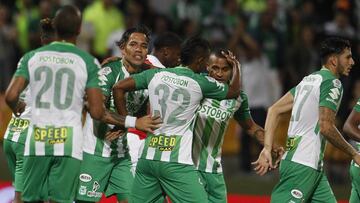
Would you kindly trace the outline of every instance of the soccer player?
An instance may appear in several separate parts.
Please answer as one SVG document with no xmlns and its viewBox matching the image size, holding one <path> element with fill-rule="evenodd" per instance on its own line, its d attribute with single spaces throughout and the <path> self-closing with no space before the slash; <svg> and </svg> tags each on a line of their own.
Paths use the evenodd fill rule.
<svg viewBox="0 0 360 203">
<path fill-rule="evenodd" d="M 360 97 L 357 102 L 345 123 L 343 129 L 349 136 L 349 137 L 357 142 L 356 144 L 359 152 L 360 148 L 360 131 L 359 127 L 360 123 Z M 360 202 L 360 178 L 359 176 L 360 172 L 359 165 L 356 163 L 352 162 L 350 168 L 350 175 L 352 182 L 352 187 L 351 194 L 349 202 L 351 203 L 355 203 Z"/>
<path fill-rule="evenodd" d="M 180 63 L 180 52 L 182 40 L 181 39 L 178 35 L 172 32 L 165 32 L 156 37 L 153 43 L 153 46 L 152 53 L 148 55 L 147 54 L 147 58 L 145 62 L 147 64 L 152 66 L 150 67 L 165 68 L 172 68 L 178 66 Z"/>
<path fill-rule="evenodd" d="M 21 114 L 23 109 L 22 103 L 19 99 L 19 95 L 28 85 L 31 98 L 29 105 L 31 109 L 30 124 L 25 144 L 23 170 L 23 201 L 28 202 L 49 200 L 56 202 L 72 202 L 74 198 L 77 184 L 77 178 L 82 157 L 82 147 L 83 135 L 81 119 L 81 113 L 84 96 L 86 92 L 90 115 L 94 118 L 119 126 L 124 127 L 127 121 L 125 117 L 106 111 L 103 104 L 103 100 L 98 78 L 99 64 L 95 58 L 75 46 L 76 38 L 80 31 L 81 19 L 81 12 L 75 6 L 64 6 L 58 10 L 53 20 L 53 24 L 56 31 L 57 41 L 25 54 L 20 61 L 16 72 L 6 92 L 5 100 L 16 116 Z M 155 119 L 146 117 L 138 119 L 131 119 L 131 127 L 138 126 L 141 130 L 150 131 L 157 126 Z"/>
<path fill-rule="evenodd" d="M 76 199 L 80 202 L 98 202 L 103 192 L 107 196 L 116 195 L 119 202 L 125 202 L 128 200 L 135 172 L 135 168 L 131 168 L 131 163 L 129 155 L 127 136 L 122 136 L 112 140 L 106 140 L 106 134 L 113 128 L 105 123 L 101 123 L 94 121 L 88 116 L 84 128 L 86 128 L 84 146 L 84 158 L 81 166 L 79 179 L 80 179 L 78 191 Z M 122 53 L 123 58 L 118 58 L 103 64 L 100 73 L 101 86 L 102 91 L 106 98 L 105 101 L 107 107 L 112 111 L 116 111 L 113 102 L 113 97 L 111 93 L 112 87 L 116 82 L 124 79 L 135 73 L 140 72 L 148 51 L 148 44 L 150 40 L 150 31 L 144 26 L 138 26 L 125 31 L 118 43 L 118 45 Z M 127 93 L 126 114 L 136 116 L 146 114 L 147 94 L 144 90 Z M 93 189 L 96 184 L 96 190 Z"/>
<path fill-rule="evenodd" d="M 4 137 L 4 152 L 6 156 L 9 169 L 12 177 L 13 183 L 15 190 L 15 194 L 14 203 L 18 203 L 22 202 L 21 197 L 21 193 L 23 189 L 23 181 L 22 177 L 23 171 L 23 163 L 24 147 L 27 133 L 30 122 L 30 106 L 27 106 L 25 102 L 25 98 L 29 98 L 29 93 L 26 88 L 20 96 L 21 105 L 24 110 L 20 116 L 13 114 L 6 131 Z M 51 19 L 47 18 L 40 21 L 41 35 L 40 37 L 42 45 L 46 45 L 55 40 L 55 30 L 53 29 Z"/>
<path fill-rule="evenodd" d="M 261 175 L 265 174 L 269 168 L 273 167 L 272 162 L 271 151 L 275 130 L 279 121 L 279 115 L 291 111 L 291 117 L 288 132 L 288 137 L 286 145 L 286 151 L 282 158 L 280 166 L 280 181 L 275 187 L 272 193 L 271 202 L 336 202 L 335 197 L 330 187 L 326 176 L 323 170 L 323 160 L 326 143 L 327 140 L 332 144 L 351 156 L 356 164 L 360 164 L 360 154 L 348 143 L 345 140 L 335 126 L 335 117 L 341 102 L 343 91 L 342 84 L 338 78 L 342 75 L 348 76 L 351 68 L 355 64 L 352 56 L 350 43 L 346 40 L 338 38 L 328 38 L 321 43 L 320 54 L 322 64 L 322 68 L 318 71 L 306 76 L 297 86 L 292 89 L 273 105 L 269 109 L 265 126 L 265 139 L 264 148 L 260 154 L 258 160 L 254 163 L 256 172 Z"/>
<path fill-rule="evenodd" d="M 262 144 L 264 140 L 264 129 L 257 125 L 251 117 L 247 95 L 242 91 L 237 99 L 220 100 L 205 98 L 202 102 L 200 107 L 197 112 L 197 116 L 195 124 L 193 149 L 192 153 L 195 167 L 198 171 L 208 195 L 208 201 L 214 203 L 227 202 L 227 195 L 225 181 L 222 173 L 221 154 L 223 141 L 230 118 L 234 117 L 244 130 L 257 139 Z M 208 65 L 209 76 L 222 83 L 229 83 L 232 75 L 232 69 L 231 65 L 220 51 L 216 51 L 210 55 L 209 66 Z"/>
<path fill-rule="evenodd" d="M 166 32 L 156 37 L 154 41 L 154 46 L 152 50 L 152 54 L 148 54 L 144 63 L 143 66 L 144 69 L 155 68 L 172 68 L 179 65 L 180 59 L 180 52 L 182 40 L 180 38 L 177 34 L 170 32 Z M 127 138 L 128 140 L 129 150 L 134 169 L 137 164 L 140 148 L 146 136 L 146 133 L 139 131 L 135 129 L 128 129 Z M 127 115 L 127 112 L 123 111 L 121 115 Z"/>
<path fill-rule="evenodd" d="M 152 133 L 148 133 L 136 170 L 136 174 L 131 193 L 131 202 L 151 202 L 158 199 L 162 194 L 162 190 L 175 202 L 207 202 L 207 195 L 196 171 L 191 157 L 194 121 L 196 111 L 199 106 L 202 99 L 207 97 L 221 100 L 227 98 L 235 98 L 239 96 L 240 89 L 239 72 L 240 65 L 233 56 L 232 53 L 225 54 L 234 69 L 233 73 L 233 77 L 230 85 L 220 83 L 212 78 L 203 76 L 199 74 L 205 68 L 209 58 L 210 52 L 210 47 L 207 41 L 197 37 L 193 37 L 186 40 L 183 45 L 181 51 L 181 62 L 182 66 L 168 69 L 152 69 L 136 74 L 117 83 L 113 88 L 115 102 L 116 108 L 120 111 L 125 102 L 125 93 L 129 91 L 144 89 L 148 89 L 149 93 L 150 107 L 152 115 L 161 115 L 163 123 L 161 127 Z"/>
</svg>

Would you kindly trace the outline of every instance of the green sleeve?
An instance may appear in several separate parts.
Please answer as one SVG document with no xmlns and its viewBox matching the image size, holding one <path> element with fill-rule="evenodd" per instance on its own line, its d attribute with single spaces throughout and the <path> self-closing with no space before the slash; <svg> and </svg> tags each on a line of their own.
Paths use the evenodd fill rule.
<svg viewBox="0 0 360 203">
<path fill-rule="evenodd" d="M 148 70 L 147 70 L 137 74 L 131 75 L 131 77 L 135 80 L 136 90 L 143 89 L 148 89 L 148 85 L 152 78 L 155 74 L 157 72 L 162 70 L 160 69 L 150 69 Z"/>
<path fill-rule="evenodd" d="M 17 65 L 17 69 L 14 75 L 14 77 L 23 77 L 28 81 L 29 81 L 29 77 L 28 62 L 32 55 L 34 54 L 30 53 L 27 53 L 20 59 Z"/>
<path fill-rule="evenodd" d="M 99 74 L 100 68 L 101 67 L 97 59 L 96 58 L 92 58 L 94 59 L 88 61 L 87 66 L 88 76 L 86 84 L 86 88 L 100 88 L 100 78 Z"/>
<path fill-rule="evenodd" d="M 296 92 L 295 93 L 296 89 L 296 86 L 294 87 L 289 90 L 290 94 L 294 97 Z"/>
<path fill-rule="evenodd" d="M 111 94 L 112 89 L 113 85 L 117 82 L 116 79 L 119 73 L 119 71 L 115 71 L 121 69 L 121 64 L 120 64 L 117 62 L 112 62 L 104 65 L 103 66 L 100 70 L 99 72 L 100 86 L 104 95 L 108 98 Z"/>
<path fill-rule="evenodd" d="M 319 106 L 327 107 L 335 111 L 336 112 L 341 102 L 343 91 L 342 85 L 339 79 L 331 79 L 323 81 L 320 87 L 320 93 Z"/>
<path fill-rule="evenodd" d="M 360 112 L 360 98 L 359 98 L 355 106 L 354 107 L 354 111 L 359 112 Z"/>
<path fill-rule="evenodd" d="M 199 75 L 199 79 L 198 82 L 201 88 L 203 95 L 203 97 L 208 98 L 220 100 L 226 99 L 226 97 L 229 88 L 227 84 L 225 84 L 221 83 L 210 77 L 206 76 Z"/>
<path fill-rule="evenodd" d="M 248 119 L 251 118 L 250 110 L 249 105 L 248 98 L 246 94 L 242 91 L 241 91 L 240 95 L 241 101 L 240 108 L 235 112 L 234 117 L 237 121 L 243 121 Z"/>
</svg>

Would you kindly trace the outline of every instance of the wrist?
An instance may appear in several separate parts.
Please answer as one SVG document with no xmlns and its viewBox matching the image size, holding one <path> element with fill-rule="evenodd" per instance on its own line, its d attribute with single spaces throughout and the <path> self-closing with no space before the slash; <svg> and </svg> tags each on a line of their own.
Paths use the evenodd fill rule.
<svg viewBox="0 0 360 203">
<path fill-rule="evenodd" d="M 136 124 L 136 122 L 137 118 L 132 116 L 126 116 L 125 121 L 125 125 L 124 123 L 125 128 L 135 128 Z"/>
<path fill-rule="evenodd" d="M 273 147 L 273 146 L 265 144 L 264 145 L 264 149 L 270 152 L 272 151 Z"/>
</svg>

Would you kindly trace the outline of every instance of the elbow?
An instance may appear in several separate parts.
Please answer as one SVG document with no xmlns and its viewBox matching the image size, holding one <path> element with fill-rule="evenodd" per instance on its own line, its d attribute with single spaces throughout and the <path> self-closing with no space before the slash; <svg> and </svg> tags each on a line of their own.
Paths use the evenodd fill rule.
<svg viewBox="0 0 360 203">
<path fill-rule="evenodd" d="M 268 110 L 267 114 L 270 115 L 278 116 L 280 114 L 278 108 L 274 105 L 273 105 L 269 107 Z"/>
<path fill-rule="evenodd" d="M 238 97 L 239 97 L 240 93 L 240 88 L 236 90 L 230 90 L 227 95 L 227 99 L 234 99 Z"/>
<path fill-rule="evenodd" d="M 90 114 L 93 119 L 98 120 L 102 120 L 104 113 L 104 109 L 100 110 L 92 108 L 90 108 L 89 111 Z"/>
<path fill-rule="evenodd" d="M 11 103 L 12 104 L 16 101 L 18 96 L 12 91 L 7 91 L 5 94 L 5 101 L 9 107 L 10 105 L 11 107 Z"/>
</svg>

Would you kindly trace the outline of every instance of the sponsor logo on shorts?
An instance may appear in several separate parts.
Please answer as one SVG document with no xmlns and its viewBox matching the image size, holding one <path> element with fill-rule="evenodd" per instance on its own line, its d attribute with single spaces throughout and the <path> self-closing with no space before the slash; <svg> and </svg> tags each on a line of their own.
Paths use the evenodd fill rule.
<svg viewBox="0 0 360 203">
<path fill-rule="evenodd" d="M 96 197 L 101 197 L 102 193 L 101 192 L 97 192 L 97 191 L 100 187 L 100 185 L 96 180 L 93 184 L 93 186 L 92 191 L 88 191 L 87 194 L 88 197 L 93 197 L 98 198 Z"/>
<path fill-rule="evenodd" d="M 87 186 L 80 186 L 79 191 L 80 196 L 81 195 L 85 195 L 87 190 L 86 187 Z"/>
<path fill-rule="evenodd" d="M 88 175 L 90 174 L 83 173 L 81 175 L 80 173 L 79 179 L 83 182 L 90 182 L 92 180 L 92 176 Z"/>
<path fill-rule="evenodd" d="M 303 197 L 303 193 L 299 190 L 298 189 L 295 189 L 291 190 L 291 195 L 296 198 L 299 199 L 301 199 Z"/>
</svg>

